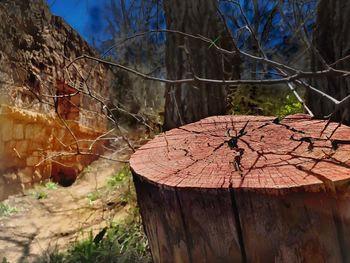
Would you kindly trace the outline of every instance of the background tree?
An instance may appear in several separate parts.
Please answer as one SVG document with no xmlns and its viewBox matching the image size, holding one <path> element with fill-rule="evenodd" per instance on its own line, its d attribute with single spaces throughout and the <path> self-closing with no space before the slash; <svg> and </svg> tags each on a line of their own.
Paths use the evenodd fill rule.
<svg viewBox="0 0 350 263">
<path fill-rule="evenodd" d="M 313 19 L 313 9 L 315 1 L 283 1 L 271 0 L 239 1 L 192 1 L 183 3 L 179 1 L 168 1 L 140 0 L 130 2 L 122 0 L 110 0 L 108 7 L 108 31 L 113 38 L 104 45 L 109 46 L 124 41 L 123 45 L 119 45 L 110 53 L 114 59 L 126 66 L 131 67 L 150 76 L 163 76 L 167 74 L 167 79 L 182 79 L 194 76 L 210 79 L 260 79 L 277 77 L 280 73 L 276 69 L 257 60 L 246 59 L 241 63 L 238 53 L 236 57 L 225 57 L 208 43 L 172 32 L 167 32 L 164 48 L 165 33 L 145 34 L 139 37 L 123 41 L 135 33 L 163 29 L 183 32 L 196 36 L 200 35 L 211 39 L 219 46 L 228 50 L 235 50 L 236 45 L 240 50 L 259 57 L 262 49 L 267 57 L 303 70 L 308 69 L 307 44 L 303 44 L 303 27 L 308 33 Z M 230 112 L 245 114 L 263 114 L 263 106 L 277 104 L 272 99 L 265 103 L 267 98 L 275 96 L 278 88 L 277 97 L 287 98 L 286 92 L 288 88 L 274 87 L 265 90 L 256 85 L 230 86 L 228 96 L 226 86 L 198 82 L 194 85 L 184 84 L 167 85 L 165 95 L 165 116 L 164 127 L 168 129 L 212 115 L 226 113 L 228 99 Z M 153 103 L 153 99 L 163 93 L 161 89 L 154 89 L 158 82 L 146 82 L 131 74 L 119 71 L 120 78 L 116 81 L 117 100 L 114 104 L 127 104 L 126 110 L 134 114 L 142 111 Z M 264 114 L 275 114 L 275 110 L 269 111 Z M 235 109 L 245 108 L 250 110 L 233 110 L 232 105 Z M 164 8 L 166 20 L 164 24 L 164 14 L 161 7 Z M 166 49 L 165 62 L 165 69 L 163 52 Z"/>
<path fill-rule="evenodd" d="M 349 57 L 350 53 L 350 8 L 349 1 L 345 0 L 336 0 L 330 1 L 324 0 L 320 0 L 317 10 L 317 19 L 313 39 L 313 44 L 315 48 L 313 59 L 313 70 L 326 69 L 330 65 L 337 69 L 350 70 L 350 61 Z M 350 94 L 350 79 L 330 76 L 325 78 L 314 80 L 314 86 L 340 101 Z M 317 118 L 322 118 L 330 114 L 335 110 L 335 104 L 314 92 L 309 92 L 307 98 L 307 103 Z M 342 121 L 347 124 L 350 124 L 350 103 L 345 103 L 338 112 L 332 116 L 333 120 Z M 346 57 L 348 59 L 342 59 Z"/>
<path fill-rule="evenodd" d="M 238 1 L 228 0 L 222 0 L 220 3 L 220 9 L 225 18 L 227 24 L 232 32 L 238 48 L 247 53 L 259 57 L 264 56 L 282 64 L 287 65 L 300 70 L 310 70 L 310 56 L 309 48 L 310 34 L 314 20 L 315 15 L 314 8 L 317 0 L 308 1 L 298 0 L 279 1 L 273 0 Z M 283 115 L 299 112 L 303 110 L 300 98 L 295 97 L 295 92 L 298 87 L 293 83 L 264 86 L 258 84 L 250 85 L 240 85 L 236 88 L 231 88 L 229 96 L 230 100 L 230 108 L 229 113 L 239 114 L 270 115 Z M 281 77 L 281 71 L 277 68 L 262 61 L 251 59 L 244 55 L 241 75 L 242 79 L 271 79 Z"/>
<path fill-rule="evenodd" d="M 121 51 L 121 45 L 116 45 L 116 58 L 125 60 L 124 68 L 119 66 L 118 70 L 125 70 L 125 66 L 135 68 L 127 71 L 148 79 L 162 82 L 167 84 L 165 95 L 166 100 L 164 128 L 168 129 L 212 115 L 226 113 L 226 86 L 229 82 L 235 86 L 240 85 L 251 93 L 256 93 L 261 90 L 261 83 L 271 85 L 270 97 L 274 97 L 277 90 L 287 86 L 309 113 L 313 115 L 305 106 L 300 95 L 296 94 L 296 89 L 312 90 L 335 105 L 339 105 L 339 101 L 309 85 L 310 79 L 316 76 L 319 79 L 331 75 L 335 71 L 325 62 L 321 64 L 328 69 L 323 72 L 310 72 L 308 54 L 312 52 L 318 55 L 317 48 L 310 44 L 311 29 L 315 21 L 314 8 L 317 0 L 305 1 L 288 0 L 284 1 L 270 0 L 248 1 L 202 1 L 198 0 L 186 2 L 171 0 L 162 3 L 166 23 L 159 25 L 159 17 L 164 17 L 159 10 L 159 1 L 135 1 L 131 2 L 120 0 L 112 8 L 116 23 L 109 23 L 111 29 L 116 28 L 117 36 L 125 44 L 126 52 Z M 144 64 L 145 70 L 136 65 L 129 66 L 130 61 L 148 61 L 148 54 L 157 49 L 145 47 L 145 53 L 139 39 L 161 34 L 166 31 L 165 51 L 165 67 L 167 76 L 159 70 L 157 77 L 148 72 L 149 64 Z M 162 41 L 153 40 L 149 43 L 162 45 Z M 264 114 L 258 105 L 259 110 L 251 114 Z M 342 72 L 337 71 L 334 75 L 341 76 Z M 132 36 L 134 32 L 140 32 L 136 36 Z M 205 77 L 206 81 L 199 80 Z M 148 22 L 142 25 L 142 21 Z M 219 83 L 223 80 L 227 83 Z"/>
<path fill-rule="evenodd" d="M 168 79 L 179 79 L 188 78 L 194 75 L 201 77 L 216 79 L 238 79 L 240 74 L 239 66 L 240 62 L 239 56 L 228 58 L 219 54 L 213 49 L 211 49 L 209 44 L 198 40 L 188 39 L 176 34 L 168 34 L 166 40 L 166 52 L 165 61 L 167 76 Z M 166 101 L 164 127 L 166 130 L 188 123 L 198 120 L 204 117 L 225 113 L 226 105 L 226 90 L 224 86 L 209 84 L 199 83 L 196 85 L 180 84 L 172 85 L 167 85 L 165 97 Z M 168 0 L 164 2 L 164 8 L 166 20 L 166 26 L 168 30 L 175 30 L 194 35 L 200 35 L 212 39 L 218 45 L 226 49 L 231 50 L 235 49 L 235 45 L 231 38 L 230 34 L 218 13 L 217 8 L 217 1 L 213 0 L 194 0 L 190 1 L 172 0 Z"/>
<path fill-rule="evenodd" d="M 109 39 L 102 44 L 100 48 L 104 52 L 104 57 L 149 75 L 164 75 L 164 34 L 153 34 L 145 35 L 135 38 L 131 38 L 134 34 L 157 29 L 164 26 L 164 17 L 161 4 L 156 0 L 136 0 L 132 1 L 120 0 L 108 0 L 105 5 L 106 33 Z M 159 112 L 162 112 L 164 107 L 164 87 L 160 82 L 145 81 L 141 78 L 129 73 L 113 67 L 114 72 L 117 77 L 113 82 L 113 94 L 111 94 L 111 108 L 113 113 L 122 121 L 135 122 L 143 119 L 151 122 L 159 123 Z"/>
</svg>

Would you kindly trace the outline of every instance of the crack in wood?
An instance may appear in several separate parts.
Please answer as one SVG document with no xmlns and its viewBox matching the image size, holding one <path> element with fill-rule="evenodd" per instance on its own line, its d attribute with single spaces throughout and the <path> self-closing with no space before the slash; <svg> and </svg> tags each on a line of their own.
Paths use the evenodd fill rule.
<svg viewBox="0 0 350 263">
<path fill-rule="evenodd" d="M 190 263 L 192 263 L 194 262 L 192 258 L 192 254 L 189 247 L 192 243 L 192 239 L 190 238 L 187 224 L 185 222 L 185 218 L 183 209 L 181 203 L 178 193 L 177 189 L 175 187 L 175 192 L 176 200 L 178 204 L 180 212 L 180 216 L 181 220 L 184 230 L 185 234 L 186 242 L 185 241 L 188 256 L 190 261 Z"/>
<path fill-rule="evenodd" d="M 177 178 L 176 186 L 179 186 L 186 178 L 191 177 L 192 166 L 195 166 L 196 171 L 196 176 L 200 176 L 197 170 L 201 168 L 200 165 L 207 167 L 208 162 L 212 163 L 222 158 L 220 157 L 213 157 L 219 150 L 222 155 L 221 148 L 227 144 L 230 149 L 234 150 L 232 158 L 229 162 L 234 171 L 240 175 L 242 182 L 236 186 L 242 186 L 245 177 L 256 169 L 262 169 L 270 167 L 281 167 L 284 165 L 292 165 L 295 169 L 304 171 L 306 175 L 310 175 L 315 177 L 323 182 L 317 175 L 312 173 L 312 169 L 302 169 L 304 162 L 310 168 L 309 162 L 313 162 L 315 167 L 318 162 L 323 162 L 334 165 L 338 165 L 346 168 L 350 168 L 348 161 L 338 160 L 333 157 L 336 149 L 341 145 L 350 144 L 350 140 L 346 140 L 325 138 L 316 138 L 308 135 L 302 130 L 293 127 L 292 123 L 284 124 L 278 118 L 268 121 L 261 125 L 257 123 L 258 128 L 247 129 L 249 125 L 249 121 L 240 121 L 240 129 L 235 129 L 236 123 L 232 121 L 220 126 L 215 127 L 222 130 L 226 128 L 226 137 L 210 130 L 199 131 L 181 127 L 178 129 L 194 135 L 186 136 L 184 133 L 185 139 L 185 147 L 178 148 L 170 146 L 167 137 L 168 134 L 164 135 L 167 151 L 178 150 L 183 151 L 183 156 L 189 158 L 189 162 L 182 168 L 162 178 L 165 182 L 172 176 L 184 173 L 181 178 Z M 287 148 L 283 147 L 279 150 L 279 144 L 274 142 L 269 136 L 260 135 L 260 142 L 259 139 L 259 134 L 252 135 L 252 132 L 269 125 L 279 125 L 292 132 L 289 138 L 292 141 L 297 143 L 289 143 Z M 191 141 L 197 138 L 197 135 L 204 136 L 209 136 L 209 139 L 201 140 L 204 147 L 212 148 L 210 152 L 206 152 L 206 156 L 192 155 L 192 148 L 188 148 Z M 301 153 L 298 149 L 304 143 L 308 143 L 308 153 L 315 152 L 317 156 L 310 156 L 304 152 L 304 147 Z M 227 180 L 231 181 L 235 173 L 233 172 L 229 178 L 223 177 L 220 183 L 222 188 L 228 183 Z M 264 150 L 266 143 L 270 143 L 277 151 L 272 151 L 268 149 Z M 254 160 L 251 165 L 242 164 L 243 157 L 247 158 L 251 158 L 243 160 L 251 164 L 250 160 Z M 325 154 L 321 158 L 315 149 L 319 149 Z M 255 148 L 260 145 L 263 138 L 264 142 L 260 150 Z M 217 139 L 210 139 L 210 137 L 220 138 L 224 141 L 220 143 Z M 269 154 L 274 155 L 281 155 L 280 159 L 276 156 L 268 157 Z M 315 142 L 331 142 L 324 145 Z M 262 157 L 266 161 L 260 163 Z M 331 181 L 329 175 L 324 176 Z M 251 155 L 256 155 L 255 161 Z M 196 149 L 202 145 L 195 145 Z M 277 159 L 270 162 L 271 158 Z M 288 147 L 294 148 L 288 151 Z M 201 124 L 202 129 L 205 126 Z M 234 137 L 231 133 L 235 133 Z M 202 162 L 202 164 L 197 163 Z"/>
<path fill-rule="evenodd" d="M 180 127 L 177 129 L 190 133 L 192 133 L 200 135 L 209 135 L 215 137 L 221 138 L 225 136 L 222 136 L 215 134 L 204 132 L 202 131 L 200 132 L 192 130 L 189 130 L 182 127 Z"/>
<path fill-rule="evenodd" d="M 323 126 L 312 121 L 292 121 L 286 118 L 281 125 L 279 120 L 254 122 L 257 118 L 251 116 L 252 122 L 246 123 L 248 117 L 225 117 L 226 129 L 224 122 L 216 123 L 214 128 L 205 122 L 186 127 L 166 134 L 168 139 L 171 161 L 166 160 L 166 145 L 163 138 L 157 139 L 155 146 L 161 145 L 163 149 L 152 148 L 133 159 L 131 164 L 141 167 L 138 171 L 150 180 L 141 181 L 145 184 L 153 184 L 161 191 L 168 188 L 170 195 L 163 195 L 164 201 L 153 193 L 158 189 L 150 188 L 139 200 L 145 204 L 155 202 L 154 206 L 145 206 L 151 216 L 158 213 L 158 222 L 155 215 L 148 224 L 154 228 L 155 224 L 163 224 L 165 214 L 169 214 L 167 218 L 171 236 L 160 235 L 161 241 L 153 240 L 153 247 L 172 247 L 171 255 L 163 254 L 162 262 L 168 260 L 173 261 L 181 256 L 188 262 L 197 262 L 199 254 L 211 262 L 218 258 L 216 252 L 220 252 L 223 258 L 222 262 L 234 261 L 247 263 L 265 251 L 271 251 L 271 255 L 264 255 L 263 260 L 273 261 L 276 257 L 280 260 L 293 256 L 290 251 L 298 251 L 295 262 L 304 255 L 309 256 L 311 251 L 318 251 L 321 255 L 316 259 L 327 259 L 334 251 L 334 261 L 345 262 L 350 261 L 346 249 L 349 243 L 346 234 L 346 207 L 348 201 L 344 191 L 349 182 L 350 158 L 350 141 L 347 128 L 341 129 L 334 135 L 334 139 L 329 137 L 333 129 L 333 124 L 321 138 L 317 137 Z M 281 221 L 289 218 L 293 218 L 289 228 L 280 227 Z M 157 211 L 157 204 L 162 201 L 166 203 Z M 211 199 L 211 190 L 220 199 Z M 206 241 L 216 249 L 212 252 Z M 217 250 L 218 239 L 223 242 Z M 279 247 L 288 248 L 285 253 Z M 306 216 L 302 207 L 309 212 Z M 258 228 L 260 236 L 255 235 Z M 213 235 L 214 231 L 220 235 Z M 205 131 L 199 132 L 202 127 Z M 332 201 L 335 205 L 330 207 Z"/>
<path fill-rule="evenodd" d="M 243 263 L 247 263 L 248 261 L 246 253 L 243 235 L 243 232 L 240 217 L 239 210 L 238 208 L 234 190 L 232 181 L 230 177 L 229 193 L 230 191 L 231 203 L 232 211 L 235 221 L 236 230 L 241 253 L 242 261 Z"/>
<path fill-rule="evenodd" d="M 344 236 L 344 230 L 343 223 L 341 219 L 339 214 L 335 208 L 337 206 L 336 202 L 333 202 L 332 209 L 332 214 L 333 220 L 336 230 L 336 235 L 339 246 L 340 254 L 343 263 L 348 262 L 349 262 L 349 258 L 348 253 L 347 254 L 348 249 L 345 244 L 346 244 L 346 240 Z"/>
<path fill-rule="evenodd" d="M 242 157 L 244 153 L 244 149 L 243 148 L 239 148 L 238 151 L 234 157 L 234 162 L 233 160 L 235 171 L 237 171 L 242 178 L 243 176 L 243 172 L 241 168 L 242 167 L 241 162 Z"/>
<path fill-rule="evenodd" d="M 223 143 L 227 143 L 230 148 L 231 149 L 236 151 L 233 161 L 233 164 L 235 171 L 239 173 L 240 177 L 243 177 L 243 172 L 241 167 L 241 161 L 243 157 L 244 151 L 244 149 L 238 147 L 238 141 L 239 139 L 243 141 L 247 146 L 248 144 L 240 137 L 242 137 L 247 134 L 247 133 L 246 129 L 249 122 L 249 119 L 242 128 L 241 128 L 238 133 L 235 129 L 235 136 L 231 136 L 230 133 L 230 129 L 227 130 L 227 135 L 231 137 L 229 140 Z M 234 129 L 234 125 L 232 122 L 232 126 Z"/>
</svg>

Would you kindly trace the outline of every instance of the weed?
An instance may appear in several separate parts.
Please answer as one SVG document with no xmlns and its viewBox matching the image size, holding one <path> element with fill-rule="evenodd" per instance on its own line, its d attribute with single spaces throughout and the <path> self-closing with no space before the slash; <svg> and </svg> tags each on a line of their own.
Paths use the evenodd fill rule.
<svg viewBox="0 0 350 263">
<path fill-rule="evenodd" d="M 40 256 L 33 261 L 33 263 L 65 263 L 65 254 L 61 252 L 60 253 L 56 247 L 54 248 L 49 248 Z"/>
<path fill-rule="evenodd" d="M 228 97 L 229 103 L 228 114 L 247 115 L 262 115 L 284 117 L 290 114 L 300 113 L 303 112 L 302 106 L 290 91 L 280 87 L 260 87 L 258 88 L 254 86 L 244 85 L 235 88 L 230 90 L 230 93 Z"/>
<path fill-rule="evenodd" d="M 148 263 L 152 262 L 147 240 L 145 236 L 137 209 L 134 209 L 127 219 L 121 223 L 112 223 L 103 229 L 95 236 L 90 231 L 88 237 L 72 244 L 70 248 L 64 253 L 53 250 L 46 252 L 35 260 L 34 263 L 91 263 L 95 262 L 102 263 Z"/>
<path fill-rule="evenodd" d="M 36 199 L 44 199 L 48 198 L 48 194 L 47 190 L 54 190 L 58 188 L 58 184 L 50 180 L 49 181 L 43 182 L 39 185 L 35 186 L 35 188 L 34 189 L 30 191 L 31 195 Z"/>
<path fill-rule="evenodd" d="M 131 178 L 131 172 L 129 166 L 124 166 L 123 168 L 119 170 L 117 174 L 112 176 L 113 177 L 108 178 L 107 182 L 107 186 L 111 188 L 118 188 L 126 182 Z"/>
<path fill-rule="evenodd" d="M 44 184 L 44 186 L 45 188 L 50 190 L 54 190 L 58 188 L 58 184 L 50 180 L 48 181 Z"/>
<path fill-rule="evenodd" d="M 42 186 L 39 186 L 35 187 L 35 189 L 31 191 L 32 196 L 36 199 L 40 200 L 41 199 L 46 199 L 48 196 L 48 194 Z"/>
<path fill-rule="evenodd" d="M 120 203 L 126 204 L 127 203 L 131 200 L 130 195 L 131 195 L 130 191 L 131 185 L 130 179 L 131 181 L 131 174 L 130 170 L 128 166 L 125 166 L 119 170 L 117 174 L 114 175 L 107 179 L 106 187 L 104 187 L 93 192 L 90 192 L 87 196 L 90 205 L 92 205 L 94 201 L 95 201 L 101 198 L 105 198 L 111 195 L 111 192 L 117 189 L 118 189 L 119 193 L 121 188 L 126 189 L 122 191 L 120 198 Z"/>
<path fill-rule="evenodd" d="M 118 224 L 112 224 L 98 233 L 95 237 L 90 233 L 87 239 L 75 243 L 67 252 L 65 259 L 67 263 L 84 262 L 99 262 L 103 263 L 124 262 L 143 262 L 151 262 L 151 260 L 147 240 L 143 231 L 141 223 L 136 214 L 132 214 L 125 222 Z"/>
<path fill-rule="evenodd" d="M 101 195 L 100 191 L 96 191 L 88 193 L 87 197 L 89 201 L 90 206 L 94 201 L 95 201 L 101 197 Z"/>
<path fill-rule="evenodd" d="M 301 103 L 295 98 L 289 95 L 288 94 L 285 98 L 284 103 L 285 104 L 280 107 L 278 114 L 279 117 L 284 117 L 288 115 L 298 113 L 303 112 L 303 108 Z"/>
<path fill-rule="evenodd" d="M 5 216 L 9 216 L 13 214 L 18 212 L 18 209 L 15 207 L 10 205 L 3 202 L 1 202 L 0 205 L 0 217 Z"/>
<path fill-rule="evenodd" d="M 132 174 L 129 166 L 124 166 L 117 174 L 108 179 L 107 183 L 108 189 L 112 190 L 119 189 L 120 194 L 118 199 L 118 203 L 123 206 L 127 205 L 125 204 L 129 204 L 132 206 L 136 206 L 136 195 L 135 191 L 134 186 L 132 183 Z M 124 189 L 121 192 L 120 189 Z"/>
<path fill-rule="evenodd" d="M 100 232 L 95 235 L 90 231 L 85 238 L 72 244 L 66 252 L 60 252 L 56 250 L 52 250 L 41 255 L 34 263 L 95 263 L 148 263 L 152 262 L 147 239 L 142 226 L 141 219 L 138 208 L 136 206 L 136 197 L 135 190 L 132 186 L 131 181 L 131 173 L 129 167 L 125 166 L 115 175 L 108 179 L 105 187 L 89 193 L 87 197 L 91 203 L 100 198 L 104 198 L 110 196 L 111 192 L 117 189 L 120 194 L 118 200 L 119 204 L 130 204 L 129 216 L 123 222 L 107 222 L 108 227 L 103 228 Z"/>
<path fill-rule="evenodd" d="M 128 204 L 135 205 L 136 203 L 136 195 L 134 187 L 130 187 L 122 193 L 120 194 L 119 199 L 119 204 L 124 205 Z"/>
<path fill-rule="evenodd" d="M 84 168 L 84 172 L 88 173 L 92 172 L 92 167 L 89 165 Z"/>
</svg>

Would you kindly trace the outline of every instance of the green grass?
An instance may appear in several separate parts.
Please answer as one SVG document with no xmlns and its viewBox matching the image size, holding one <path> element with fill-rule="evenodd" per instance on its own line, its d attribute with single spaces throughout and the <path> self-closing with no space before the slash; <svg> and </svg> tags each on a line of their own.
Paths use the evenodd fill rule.
<svg viewBox="0 0 350 263">
<path fill-rule="evenodd" d="M 107 195 L 112 192 L 117 190 L 117 191 L 121 192 L 118 199 L 118 203 L 122 205 L 129 204 L 136 207 L 136 195 L 135 190 L 133 187 L 132 178 L 132 174 L 129 166 L 127 165 L 121 169 L 114 175 L 107 179 L 107 188 L 106 186 Z M 119 190 L 123 189 L 123 191 Z"/>
<path fill-rule="evenodd" d="M 120 193 L 118 199 L 118 203 L 125 202 L 131 207 L 128 211 L 129 214 L 126 219 L 120 222 L 107 222 L 108 227 L 101 229 L 99 233 L 95 234 L 89 232 L 81 239 L 72 244 L 66 251 L 59 251 L 55 249 L 48 250 L 35 260 L 34 263 L 126 263 L 147 263 L 152 262 L 147 239 L 144 233 L 138 209 L 136 206 L 136 194 L 131 182 L 131 173 L 129 167 L 125 166 L 114 175 L 108 179 L 104 188 L 89 194 L 88 199 L 93 202 L 93 200 L 102 199 L 109 195 L 116 190 Z"/>
<path fill-rule="evenodd" d="M 92 172 L 92 167 L 89 165 L 84 168 L 84 172 L 88 173 Z"/>
<path fill-rule="evenodd" d="M 143 232 L 141 222 L 135 214 L 130 216 L 127 220 L 121 223 L 113 223 L 107 228 L 102 230 L 97 235 L 93 236 L 91 233 L 87 239 L 77 242 L 69 249 L 65 257 L 66 263 L 81 262 L 102 262 L 100 263 L 109 262 L 151 262 L 149 253 L 147 240 Z M 104 235 L 102 231 L 106 231 Z"/>
<path fill-rule="evenodd" d="M 112 223 L 106 228 L 101 230 L 98 234 L 94 235 L 90 232 L 87 238 L 76 242 L 71 245 L 66 252 L 61 252 L 56 249 L 48 250 L 35 260 L 34 263 L 148 263 L 152 262 L 146 237 L 143 231 L 142 226 L 136 210 L 135 214 L 131 214 L 128 219 L 121 223 Z"/>
<path fill-rule="evenodd" d="M 40 256 L 35 259 L 32 263 L 65 263 L 65 254 L 61 252 L 60 253 L 56 247 L 52 248 L 51 248 L 46 251 Z"/>
<path fill-rule="evenodd" d="M 18 212 L 18 209 L 15 207 L 10 205 L 3 202 L 0 202 L 0 217 L 9 216 Z"/>
<path fill-rule="evenodd" d="M 48 194 L 46 190 L 41 186 L 37 186 L 31 191 L 31 195 L 36 199 L 41 200 L 39 199 L 44 199 L 48 198 Z"/>
<path fill-rule="evenodd" d="M 58 184 L 50 180 L 48 181 L 45 183 L 44 182 L 44 186 L 46 189 L 53 190 L 54 190 L 58 188 Z"/>
<path fill-rule="evenodd" d="M 97 190 L 98 191 L 95 191 L 88 193 L 87 198 L 89 200 L 89 204 L 92 205 L 94 201 L 99 200 L 97 199 L 101 198 L 101 192 Z"/>
<path fill-rule="evenodd" d="M 87 198 L 91 206 L 94 201 L 108 197 L 113 195 L 113 191 L 118 191 L 120 194 L 118 202 L 124 204 L 132 202 L 134 196 L 133 189 L 131 189 L 131 172 L 128 166 L 124 166 L 114 175 L 107 179 L 105 187 L 96 190 L 92 192 L 88 193 Z"/>
<path fill-rule="evenodd" d="M 122 186 L 131 179 L 131 172 L 129 167 L 128 166 L 124 166 L 123 168 L 119 170 L 117 174 L 114 175 L 107 179 L 107 186 L 110 188 L 119 188 Z"/>
<path fill-rule="evenodd" d="M 33 190 L 30 191 L 31 195 L 36 199 L 40 200 L 41 199 L 47 199 L 49 194 L 48 191 L 57 189 L 58 188 L 58 184 L 49 180 L 48 181 L 40 183 L 40 184 L 35 186 Z"/>
<path fill-rule="evenodd" d="M 297 101 L 297 99 L 291 95 L 287 95 L 284 99 L 283 101 L 284 105 L 282 105 L 278 110 L 278 114 L 276 114 L 280 117 L 284 117 L 290 115 L 290 114 L 301 113 L 303 112 L 303 108 L 301 103 Z"/>
</svg>

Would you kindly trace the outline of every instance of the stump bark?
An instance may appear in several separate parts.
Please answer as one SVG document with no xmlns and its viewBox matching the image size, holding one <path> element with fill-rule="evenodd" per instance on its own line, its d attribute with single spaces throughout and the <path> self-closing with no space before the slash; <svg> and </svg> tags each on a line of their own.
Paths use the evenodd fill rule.
<svg viewBox="0 0 350 263">
<path fill-rule="evenodd" d="M 154 262 L 206 262 L 210 263 L 235 262 L 350 262 L 350 200 L 349 196 L 350 160 L 350 128 L 331 123 L 326 127 L 327 121 L 313 120 L 306 115 L 298 114 L 286 118 L 281 121 L 272 117 L 230 116 L 211 117 L 164 133 L 140 148 L 131 158 L 130 162 L 132 170 L 145 231 L 148 237 Z"/>
</svg>

